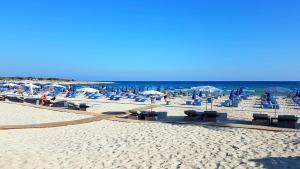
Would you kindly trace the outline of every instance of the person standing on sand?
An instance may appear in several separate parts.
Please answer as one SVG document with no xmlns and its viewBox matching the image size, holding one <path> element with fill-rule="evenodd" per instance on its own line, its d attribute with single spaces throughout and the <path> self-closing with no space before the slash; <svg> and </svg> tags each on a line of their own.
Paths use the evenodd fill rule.
<svg viewBox="0 0 300 169">
<path fill-rule="evenodd" d="M 164 99 L 167 104 L 168 95 L 168 92 L 166 91 L 164 91 Z"/>
</svg>

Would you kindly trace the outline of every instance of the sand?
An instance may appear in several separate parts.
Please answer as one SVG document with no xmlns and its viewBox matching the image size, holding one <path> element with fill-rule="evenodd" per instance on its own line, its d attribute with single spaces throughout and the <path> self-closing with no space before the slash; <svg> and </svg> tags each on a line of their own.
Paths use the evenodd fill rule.
<svg viewBox="0 0 300 169">
<path fill-rule="evenodd" d="M 22 168 L 26 169 L 31 168 L 265 168 L 279 168 L 294 167 L 299 165 L 300 133 L 279 133 L 242 129 L 217 128 L 211 127 L 207 128 L 199 126 L 179 125 L 175 125 L 160 123 L 127 123 L 107 121 L 101 121 L 82 125 L 43 129 L 18 130 L 0 131 L 0 167 L 3 169 Z"/>
<path fill-rule="evenodd" d="M 57 122 L 71 120 L 76 120 L 86 118 L 91 116 L 89 116 L 77 114 L 66 113 L 55 111 L 24 106 L 15 104 L 11 104 L 0 102 L 0 126 L 3 125 L 16 125 L 31 124 L 48 123 L 53 122 Z"/>
<path fill-rule="evenodd" d="M 212 127 L 196 125 L 185 125 L 162 123 L 131 123 L 102 120 L 97 122 L 53 128 L 17 130 L 0 130 L 0 169 L 57 168 L 162 168 L 277 168 L 300 168 L 300 132 L 274 132 L 235 128 Z M 56 112 L 17 105 L 0 102 L 0 125 L 21 123 L 19 124 L 46 122 L 83 118 L 83 115 Z M 256 96 L 244 102 L 238 108 L 228 108 L 218 107 L 219 102 L 226 98 L 220 99 L 214 103 L 213 109 L 222 112 L 228 113 L 228 118 L 234 120 L 250 120 L 253 112 L 274 114 L 274 110 L 267 110 L 255 107 Z M 96 101 L 88 101 L 94 106 L 89 109 L 99 113 L 109 111 L 121 111 L 143 106 L 126 99 L 118 102 L 110 102 L 102 98 Z M 185 98 L 178 98 L 172 101 L 174 105 L 167 107 L 163 102 L 155 103 L 162 106 L 153 110 L 167 111 L 169 116 L 183 116 L 183 110 L 190 109 L 205 110 L 205 104 L 199 107 L 183 105 Z M 280 98 L 278 100 L 282 107 L 277 114 L 295 114 L 299 116 L 299 110 L 294 106 L 290 105 L 288 100 Z"/>
</svg>

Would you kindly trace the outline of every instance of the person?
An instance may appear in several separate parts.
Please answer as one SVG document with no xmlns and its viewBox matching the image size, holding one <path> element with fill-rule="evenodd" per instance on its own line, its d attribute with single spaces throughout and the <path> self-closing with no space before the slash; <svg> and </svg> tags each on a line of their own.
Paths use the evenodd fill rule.
<svg viewBox="0 0 300 169">
<path fill-rule="evenodd" d="M 41 96 L 41 104 L 44 105 L 46 104 L 47 100 L 47 96 L 45 94 Z"/>
<path fill-rule="evenodd" d="M 18 95 L 19 94 L 23 96 L 24 91 L 22 86 L 20 86 L 18 91 Z"/>
<path fill-rule="evenodd" d="M 155 98 L 154 97 L 150 97 L 151 104 L 154 104 L 155 102 Z"/>
<path fill-rule="evenodd" d="M 168 92 L 166 91 L 164 91 L 164 99 L 167 104 L 168 95 Z"/>
</svg>

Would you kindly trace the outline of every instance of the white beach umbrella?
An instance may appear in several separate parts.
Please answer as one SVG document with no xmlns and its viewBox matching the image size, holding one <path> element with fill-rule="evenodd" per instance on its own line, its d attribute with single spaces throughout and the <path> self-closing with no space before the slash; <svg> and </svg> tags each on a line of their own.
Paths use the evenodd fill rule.
<svg viewBox="0 0 300 169">
<path fill-rule="evenodd" d="M 34 89 L 41 88 L 39 86 L 32 84 L 26 84 L 23 86 Z"/>
<path fill-rule="evenodd" d="M 99 90 L 92 88 L 82 88 L 80 89 L 79 89 L 75 92 L 79 92 L 90 93 L 98 93 L 99 91 Z"/>
<path fill-rule="evenodd" d="M 223 90 L 215 87 L 213 86 L 199 86 L 197 87 L 192 87 L 191 90 L 202 91 L 202 92 L 215 93 L 219 93 L 223 92 Z"/>
<path fill-rule="evenodd" d="M 217 88 L 213 86 L 199 86 L 197 87 L 192 87 L 191 89 L 195 91 L 198 91 L 210 93 L 221 93 L 224 91 L 221 89 Z M 207 106 L 208 100 L 206 103 L 206 109 L 207 111 Z M 212 106 L 213 104 L 211 101 L 211 109 L 212 111 Z"/>
<path fill-rule="evenodd" d="M 158 91 L 154 90 L 150 90 L 142 92 L 143 95 L 164 95 L 164 94 Z"/>
<path fill-rule="evenodd" d="M 5 83 L 7 84 L 2 84 L 2 86 L 9 87 L 15 87 L 20 86 L 20 85 L 13 83 Z"/>
</svg>

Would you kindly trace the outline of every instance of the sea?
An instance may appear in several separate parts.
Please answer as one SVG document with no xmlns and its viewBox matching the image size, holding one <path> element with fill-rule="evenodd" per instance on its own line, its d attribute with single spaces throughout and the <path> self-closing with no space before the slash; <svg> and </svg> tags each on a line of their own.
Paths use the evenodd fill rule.
<svg viewBox="0 0 300 169">
<path fill-rule="evenodd" d="M 252 90 L 255 91 L 262 91 L 265 89 L 273 87 L 278 87 L 285 88 L 293 90 L 300 90 L 300 81 L 114 81 L 113 84 L 95 85 L 91 87 L 93 87 L 97 88 L 105 86 L 118 87 L 132 87 L 137 88 L 154 89 L 158 89 L 158 88 L 162 90 L 165 89 L 171 90 L 178 89 L 190 89 L 191 87 L 204 86 L 213 86 L 221 89 L 225 91 L 225 92 L 229 92 L 233 90 L 241 88 L 241 87 L 250 91 Z"/>
</svg>

